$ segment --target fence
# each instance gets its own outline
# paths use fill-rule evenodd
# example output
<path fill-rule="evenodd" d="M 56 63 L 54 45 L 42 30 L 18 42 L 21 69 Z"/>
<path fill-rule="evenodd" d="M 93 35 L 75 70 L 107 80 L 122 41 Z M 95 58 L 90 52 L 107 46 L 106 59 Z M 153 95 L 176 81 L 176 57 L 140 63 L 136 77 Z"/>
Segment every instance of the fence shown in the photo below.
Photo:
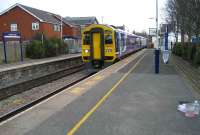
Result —
<path fill-rule="evenodd" d="M 76 53 L 81 52 L 81 39 L 75 39 L 67 38 L 63 41 L 68 45 L 68 52 L 71 53 Z"/>
<path fill-rule="evenodd" d="M 21 52 L 20 45 L 19 41 L 8 41 L 6 42 L 6 46 L 7 62 L 9 63 L 21 61 Z M 68 53 L 80 53 L 81 51 L 81 39 L 75 39 L 67 38 L 69 39 L 65 39 L 64 41 L 67 45 L 68 51 Z M 0 42 L 0 64 L 4 63 L 5 61 L 4 47 L 2 42 Z M 22 43 L 22 49 L 23 59 L 27 58 L 26 57 L 26 47 L 29 43 L 30 42 L 26 41 Z"/>
<path fill-rule="evenodd" d="M 7 62 L 9 63 L 14 62 L 21 61 L 21 52 L 20 45 L 19 41 L 8 41 L 7 43 L 6 41 L 6 46 Z M 0 42 L 0 63 L 4 63 L 5 60 L 4 47 L 2 42 Z M 25 48 L 27 44 L 27 42 L 23 42 L 22 45 L 22 50 L 23 58 L 25 58 L 25 53 L 26 49 Z"/>

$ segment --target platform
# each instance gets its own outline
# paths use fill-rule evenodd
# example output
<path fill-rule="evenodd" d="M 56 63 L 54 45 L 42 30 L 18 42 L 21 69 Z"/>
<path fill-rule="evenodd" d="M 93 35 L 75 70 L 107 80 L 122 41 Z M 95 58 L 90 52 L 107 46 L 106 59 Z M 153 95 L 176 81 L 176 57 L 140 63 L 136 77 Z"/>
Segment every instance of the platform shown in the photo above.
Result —
<path fill-rule="evenodd" d="M 79 57 L 81 56 L 79 52 L 78 54 L 71 54 L 63 55 L 55 57 L 48 58 L 38 59 L 33 59 L 21 62 L 19 62 L 8 64 L 0 64 L 0 72 L 3 72 L 15 69 L 23 68 L 25 67 L 38 65 L 43 64 L 49 63 L 57 61 L 59 61 L 72 58 L 75 57 Z"/>
<path fill-rule="evenodd" d="M 181 113 L 177 111 L 177 106 L 179 101 L 194 101 L 194 91 L 184 79 L 179 75 L 174 66 L 170 63 L 166 65 L 161 64 L 160 74 L 154 75 L 154 59 L 153 50 L 143 50 L 121 61 L 77 84 L 67 89 L 51 98 L 8 120 L 0 124 L 0 132 L 4 135 L 64 135 L 68 134 L 83 135 L 199 135 L 200 131 L 200 117 L 192 118 L 187 118 Z"/>
<path fill-rule="evenodd" d="M 75 71 L 69 69 L 72 69 L 70 68 L 77 69 L 75 68 L 83 65 L 83 63 L 81 58 L 81 54 L 80 53 L 78 54 L 71 54 L 48 58 L 33 60 L 9 64 L 6 64 L 0 65 L 0 100 L 1 100 L 18 93 L 23 92 L 30 89 L 52 81 L 54 80 L 62 77 Z"/>

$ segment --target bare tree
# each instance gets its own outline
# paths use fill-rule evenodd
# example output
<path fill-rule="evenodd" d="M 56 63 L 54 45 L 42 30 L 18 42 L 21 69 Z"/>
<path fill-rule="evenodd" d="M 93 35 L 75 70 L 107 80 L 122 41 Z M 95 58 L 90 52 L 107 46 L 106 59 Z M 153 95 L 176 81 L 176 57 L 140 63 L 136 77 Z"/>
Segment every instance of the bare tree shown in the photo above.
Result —
<path fill-rule="evenodd" d="M 166 6 L 165 10 L 167 14 L 166 19 L 166 21 L 167 23 L 172 25 L 173 27 L 173 32 L 176 33 L 176 41 L 178 41 L 178 33 L 181 33 L 181 42 L 184 42 L 184 35 L 188 35 L 189 41 L 191 40 L 192 35 L 194 35 L 194 33 L 197 37 L 200 32 L 200 15 L 199 17 L 200 9 L 200 0 L 168 0 Z"/>

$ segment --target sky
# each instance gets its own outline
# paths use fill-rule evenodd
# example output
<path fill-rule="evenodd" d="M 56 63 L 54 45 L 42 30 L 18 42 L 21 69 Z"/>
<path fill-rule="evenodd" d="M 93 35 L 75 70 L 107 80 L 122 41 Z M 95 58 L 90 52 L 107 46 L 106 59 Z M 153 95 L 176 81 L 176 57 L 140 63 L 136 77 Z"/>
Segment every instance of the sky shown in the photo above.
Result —
<path fill-rule="evenodd" d="M 99 22 L 101 23 L 119 26 L 124 25 L 125 25 L 127 30 L 131 32 L 134 30 L 138 32 L 146 31 L 147 33 L 149 28 L 155 28 L 156 5 L 156 0 L 0 0 L 0 12 L 1 12 L 8 8 L 16 3 L 19 3 L 28 6 L 43 10 L 57 14 L 61 15 L 64 17 L 68 16 L 73 17 L 96 16 Z M 159 23 L 162 23 L 164 20 L 164 11 L 163 11 L 166 1 L 167 0 L 158 0 L 159 4 Z"/>

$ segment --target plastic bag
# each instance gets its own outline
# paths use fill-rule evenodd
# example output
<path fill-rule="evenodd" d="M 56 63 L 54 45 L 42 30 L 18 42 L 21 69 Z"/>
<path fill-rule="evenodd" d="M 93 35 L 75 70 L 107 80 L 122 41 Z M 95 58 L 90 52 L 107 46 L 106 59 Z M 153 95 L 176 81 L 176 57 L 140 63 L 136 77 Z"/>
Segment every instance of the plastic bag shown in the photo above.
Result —
<path fill-rule="evenodd" d="M 184 102 L 180 103 L 179 104 L 177 109 L 182 112 L 185 113 L 186 118 L 187 117 L 194 117 L 198 115 L 199 115 L 200 111 L 200 106 L 198 101 L 196 99 L 195 101 L 191 103 L 187 102 L 183 103 Z"/>

